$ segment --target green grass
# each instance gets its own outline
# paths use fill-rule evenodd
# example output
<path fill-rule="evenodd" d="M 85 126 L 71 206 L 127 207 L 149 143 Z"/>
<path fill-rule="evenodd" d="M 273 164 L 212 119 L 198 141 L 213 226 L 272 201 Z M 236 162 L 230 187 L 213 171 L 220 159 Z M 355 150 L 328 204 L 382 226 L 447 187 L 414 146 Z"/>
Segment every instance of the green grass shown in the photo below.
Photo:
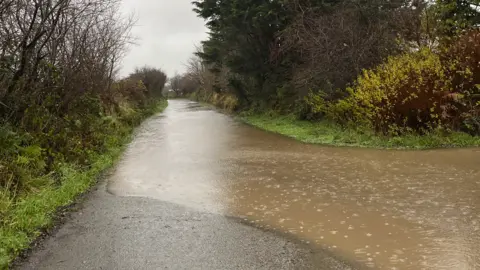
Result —
<path fill-rule="evenodd" d="M 72 204 L 80 194 L 84 193 L 90 189 L 96 182 L 101 173 L 112 166 L 120 155 L 125 146 L 130 140 L 133 129 L 131 126 L 127 136 L 117 138 L 119 143 L 109 148 L 107 152 L 95 155 L 88 167 L 81 167 L 71 164 L 65 164 L 61 165 L 59 171 L 61 186 L 48 185 L 27 194 L 21 196 L 14 201 L 10 201 L 6 189 L 0 189 L 0 206 L 7 210 L 0 222 L 0 269 L 7 269 L 9 265 L 23 250 L 27 249 L 34 240 L 41 235 L 42 231 L 52 226 L 58 209 Z M 168 102 L 162 101 L 155 109 L 151 109 L 145 114 L 151 114 L 161 111 L 167 106 Z"/>
<path fill-rule="evenodd" d="M 380 136 L 369 132 L 362 132 L 351 129 L 347 129 L 343 128 L 338 125 L 324 121 L 314 122 L 297 120 L 292 116 L 274 116 L 259 114 L 239 116 L 239 119 L 253 126 L 269 131 L 287 136 L 306 143 L 339 146 L 346 146 L 363 147 L 389 149 L 427 149 L 440 148 L 461 147 L 480 146 L 480 137 L 471 136 L 465 133 L 455 132 L 444 134 L 438 132 L 425 135 L 406 135 L 395 137 Z"/>
<path fill-rule="evenodd" d="M 89 189 L 96 181 L 96 177 L 104 170 L 111 166 L 120 152 L 120 148 L 112 149 L 108 153 L 98 156 L 89 170 L 83 170 L 80 168 L 76 168 L 68 164 L 61 167 L 62 185 L 58 188 L 50 186 L 42 189 L 38 192 L 29 195 L 17 201 L 7 214 L 0 230 L 0 268 L 7 268 L 9 263 L 23 250 L 29 247 L 30 243 L 40 235 L 42 230 L 51 226 L 57 209 L 62 206 L 66 206 L 74 202 L 75 198 Z"/>

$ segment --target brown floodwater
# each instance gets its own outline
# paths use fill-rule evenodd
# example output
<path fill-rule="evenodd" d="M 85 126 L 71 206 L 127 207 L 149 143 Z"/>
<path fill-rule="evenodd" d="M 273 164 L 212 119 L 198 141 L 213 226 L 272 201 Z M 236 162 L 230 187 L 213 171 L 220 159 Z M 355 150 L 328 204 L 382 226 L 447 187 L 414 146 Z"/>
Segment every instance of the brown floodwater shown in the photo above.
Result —
<path fill-rule="evenodd" d="M 480 269 L 480 149 L 462 149 L 419 151 L 394 151 L 328 147 L 303 144 L 282 136 L 262 131 L 236 121 L 230 117 L 185 100 L 171 100 L 165 112 L 145 122 L 120 163 L 108 186 L 109 192 L 121 196 L 143 196 L 171 202 L 210 212 L 239 217 L 258 226 L 290 234 L 316 247 L 326 249 L 368 267 L 376 269 Z"/>

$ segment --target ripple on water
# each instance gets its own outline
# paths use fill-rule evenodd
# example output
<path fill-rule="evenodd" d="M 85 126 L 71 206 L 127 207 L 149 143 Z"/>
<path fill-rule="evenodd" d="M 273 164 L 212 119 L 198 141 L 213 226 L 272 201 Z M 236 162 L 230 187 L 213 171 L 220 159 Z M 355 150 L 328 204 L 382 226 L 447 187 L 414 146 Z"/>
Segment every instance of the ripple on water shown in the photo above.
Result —
<path fill-rule="evenodd" d="M 367 266 L 384 269 L 480 269 L 480 179 L 480 149 L 468 149 L 427 151 L 386 151 L 362 149 L 322 147 L 301 144 L 289 139 L 240 124 L 228 117 L 212 111 L 200 109 L 195 103 L 172 101 L 162 117 L 152 119 L 143 125 L 127 151 L 109 184 L 109 191 L 119 196 L 145 196 L 177 203 L 207 211 L 240 216 L 256 225 L 288 232 L 313 244 L 330 249 L 363 263 Z"/>

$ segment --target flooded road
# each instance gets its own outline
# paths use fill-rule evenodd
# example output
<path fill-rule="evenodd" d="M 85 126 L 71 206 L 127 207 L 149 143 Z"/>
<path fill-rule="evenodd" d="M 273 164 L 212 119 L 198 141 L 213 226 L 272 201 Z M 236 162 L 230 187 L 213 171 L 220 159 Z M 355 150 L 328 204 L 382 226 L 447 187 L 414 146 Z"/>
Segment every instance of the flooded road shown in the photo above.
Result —
<path fill-rule="evenodd" d="M 182 100 L 171 100 L 165 113 L 146 121 L 120 163 L 108 187 L 110 193 L 120 196 L 147 197 L 178 204 L 203 211 L 242 218 L 256 226 L 291 234 L 319 249 L 327 249 L 348 259 L 375 269 L 480 269 L 480 149 L 468 149 L 421 151 L 390 151 L 326 147 L 303 144 L 278 135 L 265 132 L 235 121 L 230 117 L 200 106 L 196 103 Z"/>

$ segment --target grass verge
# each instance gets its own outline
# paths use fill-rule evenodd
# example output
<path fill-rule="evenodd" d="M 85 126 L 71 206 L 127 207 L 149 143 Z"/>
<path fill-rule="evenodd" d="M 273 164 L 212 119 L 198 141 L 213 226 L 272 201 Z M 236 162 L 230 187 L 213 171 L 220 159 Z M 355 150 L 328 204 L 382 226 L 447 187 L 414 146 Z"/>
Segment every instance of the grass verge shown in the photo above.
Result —
<path fill-rule="evenodd" d="M 52 226 L 58 209 L 70 205 L 75 202 L 76 198 L 83 193 L 89 190 L 96 182 L 101 173 L 113 165 L 122 152 L 125 146 L 130 140 L 134 127 L 130 127 L 128 134 L 130 135 L 118 138 L 118 143 L 114 146 L 110 147 L 106 152 L 98 154 L 94 156 L 91 163 L 86 167 L 80 167 L 73 164 L 62 164 L 57 174 L 61 178 L 51 182 L 58 182 L 62 184 L 58 185 L 49 185 L 42 187 L 34 192 L 30 192 L 12 202 L 6 201 L 7 196 L 2 196 L 2 192 L 5 193 L 9 191 L 0 189 L 0 204 L 8 205 L 8 209 L 0 223 L 0 269 L 8 269 L 9 265 L 23 250 L 27 249 L 34 240 L 42 234 L 42 232 Z M 148 112 L 149 115 L 164 110 L 168 103 L 163 100 L 155 109 Z"/>
<path fill-rule="evenodd" d="M 441 148 L 464 147 L 480 146 L 480 137 L 476 137 L 465 133 L 457 132 L 444 133 L 440 132 L 436 132 L 425 135 L 406 135 L 395 137 L 380 136 L 372 133 L 365 132 L 361 132 L 351 129 L 345 129 L 336 124 L 324 121 L 318 122 L 314 122 L 298 120 L 293 116 L 274 116 L 263 114 L 241 115 L 239 119 L 250 125 L 272 132 L 284 135 L 306 143 L 339 146 L 345 146 L 364 147 L 386 149 L 428 149 Z"/>

